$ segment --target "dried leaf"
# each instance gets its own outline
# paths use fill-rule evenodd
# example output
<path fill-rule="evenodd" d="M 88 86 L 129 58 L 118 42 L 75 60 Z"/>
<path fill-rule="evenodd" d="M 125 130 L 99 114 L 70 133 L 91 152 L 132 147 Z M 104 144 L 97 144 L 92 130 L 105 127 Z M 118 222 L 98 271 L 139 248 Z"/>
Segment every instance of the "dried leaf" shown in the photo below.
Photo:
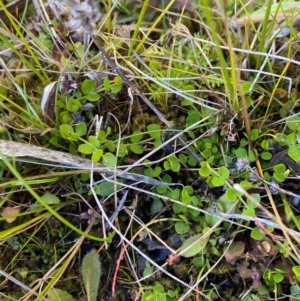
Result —
<path fill-rule="evenodd" d="M 21 130 L 20 131 L 20 132 L 33 135 L 40 134 L 41 134 L 45 131 L 38 128 L 35 128 L 30 126 L 25 128 Z"/>
<path fill-rule="evenodd" d="M 241 270 L 240 269 L 239 274 L 242 279 L 247 279 L 252 278 L 252 274 L 253 274 L 252 270 L 247 268 L 245 268 Z"/>
<path fill-rule="evenodd" d="M 288 94 L 287 90 L 279 88 L 278 87 L 274 93 L 274 97 L 275 97 L 281 100 L 283 99 L 287 100 Z"/>
<path fill-rule="evenodd" d="M 53 119 L 54 121 L 54 117 L 55 109 L 54 111 L 55 105 L 55 89 L 57 85 L 57 82 L 53 82 L 51 83 L 45 87 L 42 98 L 41 103 L 41 108 L 44 115 L 44 121 L 47 125 L 51 126 L 54 124 Z"/>
<path fill-rule="evenodd" d="M 56 42 L 53 46 L 51 54 L 52 54 L 52 57 L 58 66 L 62 65 L 61 64 L 61 59 L 64 54 L 66 51 L 65 46 L 58 42 Z"/>
<path fill-rule="evenodd" d="M 20 207 L 11 207 L 7 206 L 9 207 L 5 207 L 1 213 L 1 216 L 5 218 L 6 218 L 6 222 L 11 223 L 15 221 L 16 219 L 16 217 L 15 216 L 13 217 L 9 217 L 7 216 L 16 215 L 20 212 Z"/>
<path fill-rule="evenodd" d="M 273 157 L 270 162 L 269 166 L 271 167 L 280 163 L 281 163 L 285 164 L 288 168 L 298 172 L 300 172 L 300 164 L 298 163 L 288 156 L 288 149 L 282 150 L 280 146 L 279 145 L 274 143 L 274 144 L 270 145 L 272 146 Z"/>
<path fill-rule="evenodd" d="M 240 241 L 235 241 L 237 242 L 233 242 L 229 248 L 225 253 L 225 258 L 228 263 L 233 264 L 235 263 L 239 256 L 243 254 L 245 249 L 245 245 L 244 242 Z M 228 246 L 224 246 L 224 249 L 228 248 L 226 247 Z"/>
<path fill-rule="evenodd" d="M 10 157 L 28 157 L 46 161 L 51 162 L 57 163 L 70 168 L 75 168 L 87 170 L 90 170 L 92 165 L 92 161 L 84 158 L 66 153 L 32 145 L 12 141 L 0 140 L 0 153 Z M 179 185 L 176 183 L 167 183 L 141 175 L 132 173 L 114 168 L 115 167 L 107 167 L 102 164 L 98 163 L 94 163 L 93 168 L 95 172 L 104 173 L 107 175 L 117 175 L 118 177 L 140 182 L 146 183 L 152 185 L 166 186 Z M 37 164 L 44 164 L 40 161 L 36 162 L 32 161 L 32 163 Z M 18 160 L 22 161 L 21 159 Z"/>

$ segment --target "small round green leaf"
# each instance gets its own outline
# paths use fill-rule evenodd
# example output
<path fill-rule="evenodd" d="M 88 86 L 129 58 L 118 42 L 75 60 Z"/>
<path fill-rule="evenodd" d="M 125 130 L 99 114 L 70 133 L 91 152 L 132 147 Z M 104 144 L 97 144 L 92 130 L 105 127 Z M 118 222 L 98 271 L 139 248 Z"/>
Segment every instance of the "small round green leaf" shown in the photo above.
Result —
<path fill-rule="evenodd" d="M 280 273 L 275 273 L 273 276 L 273 278 L 274 282 L 279 283 L 283 281 L 284 277 L 284 275 Z"/>
<path fill-rule="evenodd" d="M 60 203 L 60 199 L 55 195 L 50 193 L 46 193 L 40 197 L 44 200 L 45 203 L 50 204 L 56 204 Z"/>
<path fill-rule="evenodd" d="M 148 132 L 151 137 L 151 138 L 155 139 L 159 139 L 161 134 L 161 127 L 157 124 L 151 124 L 147 126 L 147 128 Z"/>
<path fill-rule="evenodd" d="M 242 148 L 240 148 L 236 150 L 235 153 L 238 159 L 243 158 L 247 158 L 248 156 L 248 154 L 246 150 Z"/>
<path fill-rule="evenodd" d="M 176 233 L 181 235 L 182 234 L 188 233 L 190 229 L 190 227 L 187 223 L 183 222 L 177 222 L 176 221 L 175 226 Z"/>
<path fill-rule="evenodd" d="M 218 177 L 212 177 L 211 181 L 214 187 L 218 187 L 222 186 L 226 184 L 226 179 Z"/>
<path fill-rule="evenodd" d="M 294 266 L 292 269 L 296 276 L 299 277 L 300 277 L 300 266 L 298 265 L 299 266 Z"/>
<path fill-rule="evenodd" d="M 259 137 L 259 133 L 258 129 L 252 129 L 251 132 L 250 137 L 251 135 L 251 140 L 254 141 L 256 141 Z"/>
<path fill-rule="evenodd" d="M 122 86 L 124 85 L 121 84 L 114 84 L 109 87 L 111 87 L 111 91 L 113 94 L 117 94 L 118 93 L 122 90 Z"/>
<path fill-rule="evenodd" d="M 192 157 L 188 159 L 188 165 L 191 167 L 196 167 L 198 163 L 198 161 L 194 158 Z"/>
<path fill-rule="evenodd" d="M 101 149 L 99 149 L 95 151 L 94 152 L 91 159 L 92 159 L 93 162 L 99 162 L 103 155 L 103 150 Z"/>
<path fill-rule="evenodd" d="M 162 172 L 162 168 L 158 166 L 156 167 L 155 168 L 152 174 L 152 177 L 158 177 L 161 173 Z"/>
<path fill-rule="evenodd" d="M 85 96 L 86 100 L 93 102 L 94 101 L 98 101 L 100 99 L 100 95 L 95 93 L 91 93 L 86 95 Z"/>
<path fill-rule="evenodd" d="M 248 181 L 242 181 L 238 184 L 245 190 L 247 190 L 253 188 L 253 183 L 252 183 Z"/>
<path fill-rule="evenodd" d="M 117 160 L 115 156 L 113 154 L 109 153 L 105 153 L 103 156 L 103 160 L 102 161 L 105 166 L 110 167 L 116 166 L 117 162 Z"/>
<path fill-rule="evenodd" d="M 155 198 L 152 202 L 151 204 L 151 208 L 150 211 L 153 212 L 158 212 L 163 209 L 164 204 L 163 203 L 160 199 Z"/>
<path fill-rule="evenodd" d="M 88 137 L 88 140 L 91 145 L 95 148 L 99 148 L 100 146 L 100 142 L 97 138 L 97 137 L 91 135 L 91 136 Z"/>
<path fill-rule="evenodd" d="M 261 143 L 262 148 L 265 150 L 269 150 L 269 140 L 263 140 Z"/>
<path fill-rule="evenodd" d="M 198 122 L 200 122 L 198 121 L 202 119 L 201 114 L 197 111 L 191 111 L 188 116 L 186 120 L 186 127 L 192 126 L 194 124 Z"/>
<path fill-rule="evenodd" d="M 60 128 L 60 132 L 63 138 L 68 139 L 74 131 L 73 127 L 69 126 L 71 125 L 65 124 L 61 124 L 59 128 Z"/>
<path fill-rule="evenodd" d="M 273 168 L 276 173 L 284 173 L 286 170 L 286 166 L 284 164 L 280 163 L 280 164 L 275 165 Z"/>
<path fill-rule="evenodd" d="M 180 163 L 178 159 L 174 156 L 172 156 L 168 158 L 168 161 L 170 165 L 170 169 L 174 172 L 179 172 L 180 168 Z"/>
<path fill-rule="evenodd" d="M 230 174 L 229 170 L 224 166 L 223 166 L 219 168 L 218 171 L 219 175 L 224 179 L 228 179 Z"/>
<path fill-rule="evenodd" d="M 294 161 L 299 162 L 300 162 L 300 149 L 295 145 L 294 145 L 290 147 L 288 151 L 288 156 L 294 160 Z"/>
<path fill-rule="evenodd" d="M 144 150 L 140 145 L 136 144 L 131 144 L 130 147 L 130 149 L 133 153 L 138 154 L 143 154 Z"/>
<path fill-rule="evenodd" d="M 87 127 L 85 123 L 81 122 L 80 123 L 76 125 L 75 130 L 76 133 L 81 137 L 85 135 L 87 131 Z"/>
<path fill-rule="evenodd" d="M 200 168 L 199 171 L 199 175 L 203 177 L 208 177 L 211 173 L 212 172 L 211 169 L 205 166 L 204 166 Z"/>
<path fill-rule="evenodd" d="M 89 144 L 87 144 L 83 143 L 85 144 L 80 144 L 78 147 L 78 151 L 84 154 L 88 155 L 93 153 L 94 152 L 94 148 Z"/>
<path fill-rule="evenodd" d="M 89 94 L 94 91 L 94 90 L 96 86 L 95 82 L 91 80 L 87 79 L 85 80 L 84 80 L 81 87 L 81 91 L 86 95 Z"/>
<path fill-rule="evenodd" d="M 110 88 L 111 88 L 110 82 L 108 78 L 105 78 L 103 81 L 104 89 L 108 92 L 110 92 Z"/>
<path fill-rule="evenodd" d="M 232 188 L 230 188 L 226 190 L 226 196 L 229 201 L 233 202 L 237 199 L 237 195 L 236 191 Z"/>
<path fill-rule="evenodd" d="M 130 140 L 132 143 L 136 143 L 140 142 L 143 138 L 143 133 L 140 131 L 135 131 L 130 138 Z"/>
<path fill-rule="evenodd" d="M 185 207 L 183 205 L 176 203 L 174 203 L 173 206 L 173 210 L 175 214 L 177 214 L 181 212 L 182 212 Z"/>
<path fill-rule="evenodd" d="M 111 182 L 103 182 L 96 186 L 95 188 L 97 195 L 103 196 L 105 197 L 110 195 L 114 193 L 115 191 L 115 183 Z M 121 186 L 119 185 L 117 185 L 117 190 L 120 189 Z"/>
<path fill-rule="evenodd" d="M 192 262 L 195 267 L 197 268 L 201 268 L 205 263 L 205 258 L 201 256 L 202 257 L 197 257 L 193 258 Z"/>
<path fill-rule="evenodd" d="M 297 140 L 295 133 L 293 133 L 289 134 L 286 138 L 286 142 L 291 146 L 296 144 Z"/>
<path fill-rule="evenodd" d="M 260 240 L 264 238 L 265 237 L 265 233 L 261 231 L 262 230 L 258 227 L 254 227 L 256 228 L 252 229 L 251 233 L 251 237 L 256 240 Z"/>
<path fill-rule="evenodd" d="M 270 160 L 272 158 L 272 154 L 269 152 L 262 152 L 261 154 L 261 158 L 264 160 Z"/>

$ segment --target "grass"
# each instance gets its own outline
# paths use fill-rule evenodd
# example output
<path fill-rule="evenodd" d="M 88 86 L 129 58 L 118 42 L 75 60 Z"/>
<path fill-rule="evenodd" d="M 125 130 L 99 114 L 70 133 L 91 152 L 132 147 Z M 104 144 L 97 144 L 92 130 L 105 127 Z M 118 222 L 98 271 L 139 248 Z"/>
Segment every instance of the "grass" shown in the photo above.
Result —
<path fill-rule="evenodd" d="M 108 0 L 99 6 L 87 3 L 82 12 L 70 2 L 67 9 L 54 3 L 55 12 L 44 2 L 37 9 L 31 3 L 19 15 L 4 2 L 0 2 L 1 13 L 7 17 L 0 25 L 0 105 L 1 197 L 0 292 L 1 300 L 219 300 L 300 300 L 299 203 L 299 82 L 298 2 L 231 1 L 227 3 L 203 0 L 196 2 L 169 1 L 164 7 L 147 0 L 143 3 L 113 2 Z M 90 19 L 81 18 L 86 10 Z"/>

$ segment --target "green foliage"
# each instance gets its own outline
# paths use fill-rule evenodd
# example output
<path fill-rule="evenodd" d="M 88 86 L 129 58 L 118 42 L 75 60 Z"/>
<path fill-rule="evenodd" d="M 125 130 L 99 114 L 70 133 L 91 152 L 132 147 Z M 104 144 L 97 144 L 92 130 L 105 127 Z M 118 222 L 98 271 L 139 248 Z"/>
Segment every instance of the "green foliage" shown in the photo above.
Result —
<path fill-rule="evenodd" d="M 300 162 L 300 149 L 295 145 L 291 145 L 293 146 L 289 147 L 288 152 L 288 156 L 292 158 L 294 161 L 299 162 Z"/>
<path fill-rule="evenodd" d="M 217 240 L 236 231 L 235 225 L 221 220 L 217 212 L 230 212 L 254 217 L 257 205 L 232 188 L 233 183 L 237 183 L 251 194 L 252 190 L 260 192 L 251 195 L 259 204 L 264 193 L 262 180 L 250 173 L 260 164 L 266 180 L 287 184 L 293 168 L 281 161 L 269 166 L 276 153 L 272 150 L 274 141 L 284 150 L 289 159 L 300 162 L 299 138 L 300 130 L 298 111 L 299 105 L 299 92 L 295 89 L 290 93 L 283 75 L 296 74 L 295 70 L 287 70 L 292 64 L 273 63 L 270 58 L 268 44 L 275 40 L 273 34 L 279 27 L 284 31 L 285 25 L 293 32 L 292 16 L 288 15 L 293 7 L 299 8 L 297 2 L 274 4 L 268 0 L 260 10 L 260 3 L 246 9 L 242 3 L 231 1 L 220 7 L 228 19 L 237 11 L 244 12 L 243 21 L 233 19 L 243 39 L 243 43 L 261 51 L 262 55 L 247 53 L 249 66 L 254 73 L 240 75 L 239 67 L 244 63 L 245 55 L 235 50 L 241 46 L 240 39 L 223 25 L 223 18 L 214 18 L 209 0 L 201 0 L 192 10 L 178 1 L 173 3 L 179 11 L 186 11 L 190 16 L 174 14 L 171 26 L 165 26 L 172 7 L 157 12 L 150 9 L 146 0 L 138 10 L 138 22 L 132 39 L 112 29 L 115 22 L 135 24 L 135 7 L 125 8 L 126 4 L 109 1 L 100 7 L 108 12 L 120 9 L 129 15 L 113 21 L 109 12 L 101 24 L 101 39 L 113 63 L 106 63 L 95 46 L 86 48 L 82 42 L 65 42 L 65 49 L 57 50 L 51 39 L 52 31 L 47 25 L 41 30 L 23 28 L 23 16 L 20 24 L 10 21 L 11 32 L 5 26 L 0 37 L 1 50 L 4 54 L 1 64 L 14 72 L 3 72 L 0 81 L 1 137 L 24 141 L 78 155 L 109 167 L 129 166 L 144 156 L 148 157 L 131 171 L 168 183 L 180 183 L 172 186 L 142 186 L 132 181 L 101 182 L 93 187 L 101 199 L 115 195 L 116 201 L 121 194 L 122 184 L 135 186 L 138 191 L 135 215 L 142 214 L 130 223 L 130 231 L 127 231 L 127 209 L 120 212 L 120 232 L 132 235 L 138 228 L 136 220 L 143 220 L 150 212 L 158 214 L 172 207 L 173 213 L 162 218 L 168 221 L 168 226 L 157 223 L 158 235 L 163 231 L 175 231 L 185 242 L 180 249 L 185 257 L 196 257 L 188 261 L 188 277 L 195 279 L 211 267 L 211 255 L 221 256 L 224 246 Z M 32 170 L 29 164 L 20 165 L 17 158 L 13 158 L 15 168 L 24 171 L 25 179 L 21 184 L 33 183 L 37 191 L 52 191 L 42 196 L 41 200 L 52 209 L 64 205 L 64 201 L 74 209 L 80 201 L 71 197 L 76 194 L 85 199 L 92 195 L 85 186 L 91 174 L 73 174 L 68 171 L 62 185 L 57 188 L 50 178 L 45 180 L 47 169 Z M 53 90 L 54 124 L 45 124 L 38 103 L 43 87 L 50 83 L 61 83 L 57 70 L 71 74 L 68 83 L 75 91 L 67 93 Z M 148 279 L 142 300 L 180 300 L 178 292 L 170 290 L 171 285 L 154 284 L 153 277 Z M 2 165 L 1 173 L 5 192 L 2 208 L 7 199 L 13 203 L 22 202 L 14 193 L 20 185 Z M 282 282 L 286 272 L 279 270 L 268 270 L 262 280 L 274 292 Z M 9 251 L 22 250 L 23 232 L 18 230 L 18 237 L 13 236 L 10 228 L 3 244 Z M 278 44 L 291 46 L 287 55 L 280 52 L 280 57 L 297 57 L 297 43 L 292 32 L 289 38 L 278 38 Z M 170 129 L 157 113 L 153 113 L 136 94 L 138 88 L 171 124 Z M 292 263 L 291 247 L 285 240 L 280 246 L 278 257 L 285 257 Z M 288 226 L 296 228 L 294 209 L 284 203 L 285 216 L 292 217 Z M 124 282 L 132 283 L 131 274 L 124 260 L 120 269 Z M 69 300 L 68 292 L 53 289 L 47 297 Z M 195 159 L 183 142 L 177 139 L 168 144 L 164 142 L 178 133 L 200 160 Z M 252 240 L 261 240 L 266 234 L 258 226 L 251 231 Z M 119 71 L 123 72 L 136 88 L 125 87 Z M 89 300 L 95 300 L 90 291 L 92 279 L 88 279 L 85 285 Z M 34 75 L 34 80 L 30 82 L 19 76 L 28 71 Z M 141 24 L 147 15 L 155 14 L 154 23 Z M 147 262 L 144 276 L 152 275 L 154 269 Z M 218 223 L 218 228 L 202 241 L 201 237 Z M 101 115 L 103 123 L 95 128 L 95 115 Z M 288 83 L 297 88 L 298 77 L 293 76 Z M 244 300 L 261 300 L 253 292 Z M 277 12 L 288 16 L 290 20 L 277 19 Z M 103 210 L 113 210 L 111 198 Z M 293 285 L 290 293 L 299 293 L 299 286 Z M 299 280 L 299 266 L 294 266 L 293 271 Z M 261 19 L 260 24 L 255 24 L 256 20 L 247 20 L 248 16 Z M 259 36 L 258 43 L 248 39 L 255 34 Z M 260 71 L 261 65 L 268 74 L 267 80 Z M 16 47 L 12 41 L 21 41 L 22 48 Z M 60 229 L 56 229 L 60 238 L 66 235 Z M 111 263 L 111 255 L 107 250 L 104 254 Z M 200 289 L 205 291 L 207 284 L 204 280 Z M 37 203 L 32 210 L 41 210 L 41 206 Z M 23 32 L 29 33 L 30 46 Z M 262 206 L 270 206 L 265 197 Z M 66 252 L 58 248 L 56 256 Z M 99 258 L 89 262 L 97 266 Z M 233 249 L 242 249 L 240 245 L 233 244 Z M 153 217 L 149 215 L 147 222 L 153 223 Z M 90 197 L 89 201 L 93 207 L 96 203 Z M 194 241 L 195 247 L 185 251 Z M 51 20 L 56 28 L 58 20 Z M 196 28 L 185 22 L 198 24 Z M 265 64 L 263 54 L 268 52 Z M 62 197 L 54 195 L 59 190 Z M 151 196 L 141 191 L 151 191 Z M 93 24 L 98 31 L 100 24 Z M 198 270 L 191 269 L 191 262 Z M 51 236 L 54 228 L 45 236 Z M 106 120 L 106 115 L 115 117 Z M 243 264 L 244 256 L 238 259 Z M 163 275 L 157 281 L 165 280 Z M 245 28 L 250 31 L 245 36 Z M 34 250 L 27 249 L 32 255 Z M 246 222 L 249 227 L 254 224 Z M 32 282 L 37 280 L 30 276 Z"/>
<path fill-rule="evenodd" d="M 41 196 L 41 198 L 46 204 L 51 205 L 59 204 L 62 201 L 55 195 L 51 193 L 47 192 Z M 33 210 L 41 210 L 43 207 L 43 205 L 39 203 L 41 202 L 36 202 L 33 207 Z"/>
<path fill-rule="evenodd" d="M 60 300 L 69 301 L 75 301 L 71 295 L 67 292 L 63 290 L 55 288 L 52 288 L 48 293 L 48 297 L 50 301 L 62 301 Z"/>
<path fill-rule="evenodd" d="M 142 132 L 138 130 L 138 131 L 133 132 L 133 133 L 130 138 L 130 140 L 132 143 L 136 143 L 140 142 L 143 138 L 144 135 L 143 132 Z"/>
<path fill-rule="evenodd" d="M 117 162 L 117 160 L 115 156 L 113 154 L 109 153 L 105 153 L 103 156 L 103 160 L 102 162 L 105 166 L 110 167 L 116 166 Z"/>
<path fill-rule="evenodd" d="M 258 129 L 252 129 L 251 132 L 251 139 L 252 141 L 256 141 L 259 137 L 259 133 Z"/>
<path fill-rule="evenodd" d="M 180 217 L 185 221 L 179 221 L 175 223 L 175 229 L 176 233 L 181 234 L 179 235 L 183 234 L 188 233 L 190 229 L 190 226 L 187 220 L 184 215 L 179 215 L 179 217 Z"/>
<path fill-rule="evenodd" d="M 81 90 L 85 99 L 85 100 L 90 101 L 97 101 L 100 99 L 100 95 L 95 91 L 96 87 L 96 86 L 95 82 L 89 79 L 85 79 L 81 86 Z"/>
<path fill-rule="evenodd" d="M 201 268 L 205 265 L 205 260 L 204 256 L 200 256 L 198 257 L 194 257 L 192 261 L 194 266 L 195 266 L 195 267 L 200 269 Z"/>
<path fill-rule="evenodd" d="M 211 187 L 219 187 L 225 185 L 229 177 L 230 173 L 228 169 L 224 166 L 221 167 L 217 170 L 213 170 L 210 166 L 208 162 L 201 162 L 201 167 L 199 171 L 200 176 L 205 177 L 207 178 L 206 183 Z"/>
<path fill-rule="evenodd" d="M 145 268 L 143 272 L 143 277 L 148 277 L 152 275 L 153 273 L 153 268 L 148 261 L 146 261 Z"/>
<path fill-rule="evenodd" d="M 274 172 L 273 173 L 273 178 L 279 182 L 284 182 L 284 181 L 288 176 L 290 174 L 290 170 L 286 168 L 287 167 L 283 164 L 278 164 L 273 167 Z"/>
<path fill-rule="evenodd" d="M 292 269 L 297 278 L 300 279 L 300 266 L 294 266 Z"/>
<path fill-rule="evenodd" d="M 271 286 L 275 286 L 283 281 L 285 273 L 285 272 L 278 269 L 276 269 L 273 271 L 269 269 L 264 270 L 263 279 L 266 281 L 267 285 Z"/>
<path fill-rule="evenodd" d="M 265 233 L 261 231 L 262 230 L 258 227 L 256 227 L 252 229 L 251 232 L 251 237 L 256 240 L 261 240 L 265 237 Z"/>
<path fill-rule="evenodd" d="M 91 93 L 95 90 L 96 86 L 95 82 L 91 80 L 87 79 L 85 80 L 84 81 L 81 86 L 81 90 L 83 94 L 87 95 Z"/>
<path fill-rule="evenodd" d="M 102 182 L 94 187 L 96 194 L 100 196 L 105 197 L 112 195 L 114 192 L 115 194 L 115 187 L 117 190 L 121 188 L 121 185 L 115 185 L 115 183 L 111 182 Z M 119 180 L 120 182 L 122 181 L 120 180 Z"/>
<path fill-rule="evenodd" d="M 242 300 L 247 301 L 259 301 L 263 300 L 256 295 L 252 294 L 249 296 L 247 296 Z"/>
<path fill-rule="evenodd" d="M 229 201 L 233 202 L 237 200 L 235 199 L 237 199 L 239 194 L 236 190 L 232 188 L 228 188 L 225 193 L 226 193 L 226 197 Z"/>
<path fill-rule="evenodd" d="M 101 266 L 99 258 L 99 256 L 94 249 L 84 256 L 81 268 L 81 273 L 83 280 L 87 296 L 88 301 L 96 301 L 97 299 L 99 284 L 101 276 Z"/>
<path fill-rule="evenodd" d="M 298 284 L 294 284 L 296 285 L 291 285 L 290 290 L 292 297 L 291 296 L 291 301 L 295 301 L 299 300 L 300 290 L 300 288 Z"/>
<path fill-rule="evenodd" d="M 210 228 L 205 228 L 201 234 L 198 234 L 191 237 L 186 240 L 180 248 L 180 250 L 179 250 L 183 257 L 192 257 L 200 253 L 206 246 L 210 238 L 210 235 L 206 235 L 204 234 L 210 230 Z M 202 237 L 205 235 L 205 236 L 203 239 Z"/>
<path fill-rule="evenodd" d="M 130 146 L 130 150 L 135 154 L 139 154 L 138 155 L 145 153 L 144 152 L 143 146 L 142 148 L 140 145 L 135 144 L 131 144 Z"/>
<path fill-rule="evenodd" d="M 56 204 L 60 203 L 60 199 L 55 195 L 50 193 L 46 193 L 40 197 L 46 202 L 44 203 L 51 204 Z"/>
<path fill-rule="evenodd" d="M 172 290 L 167 290 L 169 291 L 165 292 L 164 287 L 160 284 L 156 284 L 155 286 L 150 289 L 147 289 L 147 290 L 143 295 L 141 300 L 144 301 L 171 301 L 178 296 L 177 292 Z"/>
<path fill-rule="evenodd" d="M 155 140 L 160 138 L 161 136 L 162 131 L 160 126 L 157 124 L 150 124 L 147 126 L 148 134 L 149 134 L 151 138 L 155 139 Z"/>
<path fill-rule="evenodd" d="M 165 170 L 170 170 L 174 172 L 179 172 L 180 170 L 180 161 L 176 158 L 178 157 L 172 156 L 171 156 L 166 159 L 168 160 L 164 162 L 164 166 Z"/>
<path fill-rule="evenodd" d="M 122 78 L 120 76 L 116 76 L 113 80 L 114 81 L 111 81 L 107 78 L 104 79 L 103 83 L 105 91 L 110 92 L 114 94 L 116 94 L 120 92 L 122 88 L 123 84 Z"/>

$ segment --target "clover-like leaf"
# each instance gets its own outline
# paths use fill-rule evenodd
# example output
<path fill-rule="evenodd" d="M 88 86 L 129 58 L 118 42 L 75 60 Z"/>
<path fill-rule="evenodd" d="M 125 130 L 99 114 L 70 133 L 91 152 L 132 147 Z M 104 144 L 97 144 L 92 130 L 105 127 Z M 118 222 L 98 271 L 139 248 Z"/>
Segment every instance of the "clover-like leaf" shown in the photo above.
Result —
<path fill-rule="evenodd" d="M 157 124 L 149 124 L 147 127 L 148 133 L 151 137 L 151 138 L 155 139 L 159 139 L 161 134 L 161 127 Z"/>
<path fill-rule="evenodd" d="M 138 154 L 143 154 L 144 150 L 140 145 L 136 144 L 131 144 L 130 147 L 130 149 L 133 153 Z"/>
<path fill-rule="evenodd" d="M 211 182 L 212 183 L 214 187 L 218 187 L 222 186 L 226 184 L 226 179 L 219 177 L 212 177 Z"/>
<path fill-rule="evenodd" d="M 230 174 L 229 170 L 224 166 L 223 166 L 219 168 L 218 171 L 219 175 L 224 179 L 228 179 Z"/>
<path fill-rule="evenodd" d="M 84 122 L 80 122 L 80 123 L 76 125 L 75 130 L 76 133 L 81 137 L 85 135 L 87 131 L 87 127 L 85 123 Z"/>
<path fill-rule="evenodd" d="M 81 91 L 86 95 L 92 93 L 94 90 L 96 86 L 95 82 L 89 79 L 85 79 L 87 80 L 84 80 L 81 87 Z"/>
<path fill-rule="evenodd" d="M 84 154 L 88 155 L 93 153 L 94 151 L 94 149 L 92 145 L 85 143 L 81 144 L 78 147 L 78 151 Z"/>
<path fill-rule="evenodd" d="M 115 156 L 111 153 L 106 153 L 103 155 L 103 159 L 102 161 L 105 166 L 112 167 L 116 165 L 117 164 L 117 160 Z"/>
<path fill-rule="evenodd" d="M 256 227 L 252 229 L 251 233 L 251 237 L 256 240 L 260 240 L 264 238 L 265 237 L 265 233 L 261 231 L 262 230 L 258 227 Z"/>
<path fill-rule="evenodd" d="M 300 150 L 296 145 L 292 145 L 294 146 L 289 147 L 288 152 L 288 156 L 294 160 L 294 161 L 299 162 L 300 162 Z"/>
<path fill-rule="evenodd" d="M 67 139 L 70 138 L 71 134 L 75 132 L 74 131 L 73 127 L 67 124 L 62 124 L 61 126 L 60 124 L 59 130 L 60 128 L 60 132 L 63 138 Z"/>
<path fill-rule="evenodd" d="M 135 131 L 130 138 L 130 140 L 132 143 L 136 143 L 140 142 L 143 138 L 143 133 L 140 131 Z"/>

